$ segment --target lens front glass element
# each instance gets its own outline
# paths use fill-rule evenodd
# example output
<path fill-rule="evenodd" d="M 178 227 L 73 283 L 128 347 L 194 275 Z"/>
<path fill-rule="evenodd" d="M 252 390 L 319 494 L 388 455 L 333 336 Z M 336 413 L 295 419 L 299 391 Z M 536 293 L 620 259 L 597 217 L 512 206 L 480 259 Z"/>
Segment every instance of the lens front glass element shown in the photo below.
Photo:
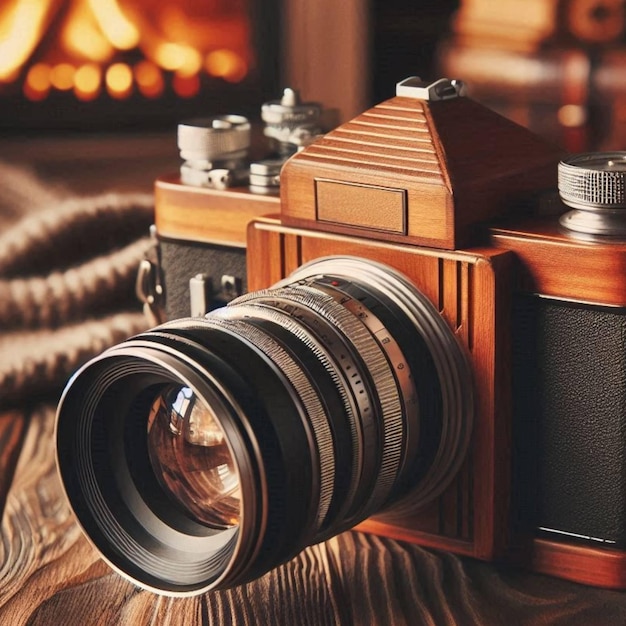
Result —
<path fill-rule="evenodd" d="M 240 484 L 234 461 L 226 441 L 226 437 L 213 410 L 199 399 L 189 387 L 176 384 L 166 385 L 158 394 L 151 407 L 147 425 L 149 457 L 157 480 L 174 501 L 198 521 L 212 528 L 224 529 L 236 526 L 240 519 Z"/>

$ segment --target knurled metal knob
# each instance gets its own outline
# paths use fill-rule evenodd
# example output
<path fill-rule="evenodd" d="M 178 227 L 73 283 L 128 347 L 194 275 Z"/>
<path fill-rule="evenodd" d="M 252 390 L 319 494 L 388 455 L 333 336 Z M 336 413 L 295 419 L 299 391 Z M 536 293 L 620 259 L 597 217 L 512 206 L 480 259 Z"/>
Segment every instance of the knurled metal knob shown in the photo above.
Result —
<path fill-rule="evenodd" d="M 626 208 L 626 152 L 602 152 L 576 155 L 565 159 L 558 164 L 559 191 L 562 201 L 570 207 L 583 209 L 596 208 Z"/>
<path fill-rule="evenodd" d="M 237 115 L 220 115 L 211 117 L 191 120 L 178 125 L 178 147 L 180 151 L 181 158 L 187 161 L 216 161 L 233 154 L 247 151 L 250 145 L 250 124 L 247 118 Z"/>
<path fill-rule="evenodd" d="M 319 104 L 312 102 L 301 102 L 298 92 L 290 88 L 286 88 L 281 99 L 262 104 L 261 113 L 262 120 L 265 122 L 264 135 L 276 143 L 277 151 L 282 154 L 291 154 L 299 148 L 309 144 L 320 134 L 319 121 L 321 113 L 321 108 Z"/>
<path fill-rule="evenodd" d="M 574 209 L 561 217 L 560 224 L 575 234 L 624 238 L 626 234 L 626 197 L 626 152 L 599 152 L 575 155 L 562 160 L 558 167 L 558 184 L 560 197 L 564 204 Z"/>

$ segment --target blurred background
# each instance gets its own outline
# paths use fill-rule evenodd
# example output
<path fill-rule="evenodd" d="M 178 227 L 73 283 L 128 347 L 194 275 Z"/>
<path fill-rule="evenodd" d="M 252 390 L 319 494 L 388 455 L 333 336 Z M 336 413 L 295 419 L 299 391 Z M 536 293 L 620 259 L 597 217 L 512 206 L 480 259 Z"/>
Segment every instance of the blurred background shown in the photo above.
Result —
<path fill-rule="evenodd" d="M 395 82 L 408 76 L 461 78 L 468 83 L 471 96 L 572 151 L 625 148 L 626 138 L 626 48 L 624 0 L 448 0 L 413 2 L 396 0 L 134 0 L 3 0 L 0 4 L 0 158 L 32 164 L 50 177 L 72 175 L 75 185 L 88 187 L 107 177 L 121 187 L 147 186 L 162 167 L 176 167 L 175 123 L 190 116 L 232 112 L 258 119 L 261 102 L 278 97 L 284 85 L 298 88 L 306 99 L 319 100 L 344 120 L 394 93 Z"/>

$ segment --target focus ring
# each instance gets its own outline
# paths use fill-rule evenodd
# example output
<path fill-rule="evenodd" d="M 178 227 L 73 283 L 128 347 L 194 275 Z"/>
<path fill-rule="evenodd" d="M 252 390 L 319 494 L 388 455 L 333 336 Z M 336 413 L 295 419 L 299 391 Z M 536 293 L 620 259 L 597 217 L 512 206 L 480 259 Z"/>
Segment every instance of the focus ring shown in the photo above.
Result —
<path fill-rule="evenodd" d="M 314 333 L 310 333 L 308 328 L 282 310 L 255 301 L 226 309 L 230 312 L 244 318 L 250 316 L 251 321 L 258 319 L 268 320 L 282 327 L 295 337 L 316 357 L 330 377 L 339 395 L 348 424 L 350 432 L 350 444 L 352 449 L 351 472 L 351 480 L 346 493 L 342 495 L 344 501 L 341 511 L 348 510 L 354 501 L 363 466 L 363 452 L 359 442 L 363 431 L 357 420 L 357 407 L 351 400 L 346 390 L 347 383 L 337 362 L 317 345 L 314 339 Z M 342 513 L 337 516 L 343 518 Z M 229 319 L 234 319 L 229 314 Z M 224 310 L 216 314 L 222 314 Z"/>
<path fill-rule="evenodd" d="M 313 310 L 337 327 L 355 348 L 363 362 L 367 363 L 367 370 L 373 382 L 380 405 L 383 436 L 383 452 L 378 474 L 371 498 L 365 504 L 366 516 L 380 507 L 389 497 L 396 479 L 402 456 L 404 421 L 402 407 L 395 378 L 383 351 L 362 322 L 329 295 L 312 287 L 301 285 L 293 285 L 282 288 L 262 290 L 237 299 L 235 303 L 259 301 L 281 309 L 281 301 L 293 301 Z"/>
<path fill-rule="evenodd" d="M 226 308 L 221 310 L 221 317 L 206 317 L 204 322 L 214 327 L 228 330 L 242 338 L 252 342 L 266 354 L 278 367 L 290 383 L 302 403 L 305 413 L 312 428 L 319 456 L 320 490 L 316 531 L 322 526 L 329 508 L 334 489 L 335 464 L 333 440 L 328 418 L 321 402 L 303 370 L 296 362 L 273 338 L 257 327 L 235 318 L 229 319 L 230 310 Z M 235 310 L 232 314 L 237 315 Z"/>

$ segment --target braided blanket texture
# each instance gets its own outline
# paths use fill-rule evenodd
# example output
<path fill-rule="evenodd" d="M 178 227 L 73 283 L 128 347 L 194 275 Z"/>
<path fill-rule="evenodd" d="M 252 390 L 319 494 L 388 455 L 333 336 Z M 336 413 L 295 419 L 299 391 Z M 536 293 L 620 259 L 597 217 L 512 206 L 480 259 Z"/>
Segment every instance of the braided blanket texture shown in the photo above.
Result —
<path fill-rule="evenodd" d="M 148 325 L 134 294 L 137 266 L 148 244 L 147 233 L 153 218 L 153 200 L 151 194 L 108 194 L 96 196 L 76 197 L 43 183 L 31 172 L 0 162 L 0 407 L 24 401 L 35 402 L 40 398 L 54 399 L 72 372 L 81 364 L 107 347 L 143 329 Z"/>

